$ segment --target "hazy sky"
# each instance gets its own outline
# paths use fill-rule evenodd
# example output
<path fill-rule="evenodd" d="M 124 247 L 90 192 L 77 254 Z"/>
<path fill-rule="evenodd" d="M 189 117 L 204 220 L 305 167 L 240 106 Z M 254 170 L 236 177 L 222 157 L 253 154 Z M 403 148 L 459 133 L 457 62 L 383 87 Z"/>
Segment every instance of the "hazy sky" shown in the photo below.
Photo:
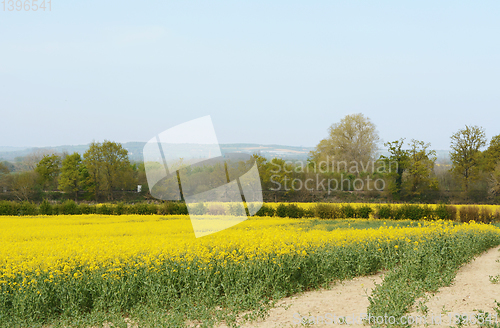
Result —
<path fill-rule="evenodd" d="M 198 1 L 72 1 L 52 0 L 52 11 L 9 11 L 0 4 L 0 146 L 50 146 L 87 143 L 106 139 L 119 142 L 146 141 L 174 125 L 210 114 L 220 143 L 252 143 L 314 146 L 327 135 L 327 128 L 348 114 L 362 112 L 376 124 L 383 141 L 392 141 L 403 137 L 431 142 L 434 149 L 448 149 L 450 135 L 467 124 L 484 126 L 489 138 L 500 133 L 500 1 L 494 1 Z"/>

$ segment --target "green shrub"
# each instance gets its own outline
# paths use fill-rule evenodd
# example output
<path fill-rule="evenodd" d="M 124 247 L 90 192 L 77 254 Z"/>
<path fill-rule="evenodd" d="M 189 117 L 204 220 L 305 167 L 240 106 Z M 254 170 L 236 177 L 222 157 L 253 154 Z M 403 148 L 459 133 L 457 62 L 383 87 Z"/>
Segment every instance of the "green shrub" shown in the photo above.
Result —
<path fill-rule="evenodd" d="M 169 202 L 164 202 L 159 206 L 158 210 L 158 214 L 163 215 L 171 215 L 171 212 L 172 206 L 170 205 L 174 203 Z"/>
<path fill-rule="evenodd" d="M 165 202 L 160 205 L 158 209 L 158 213 L 164 215 L 187 215 L 188 213 L 187 207 L 185 203 L 171 202 Z"/>
<path fill-rule="evenodd" d="M 18 215 L 22 215 L 20 216 L 27 215 L 31 215 L 29 216 L 37 215 L 38 213 L 38 209 L 36 205 L 34 203 L 26 201 L 24 201 L 20 203 L 18 209 Z"/>
<path fill-rule="evenodd" d="M 48 201 L 47 199 L 44 199 L 40 205 L 39 208 L 39 213 L 43 215 L 52 215 L 53 209 L 52 211 L 52 206 Z"/>
<path fill-rule="evenodd" d="M 424 208 L 419 205 L 408 204 L 404 204 L 398 208 L 398 212 L 399 216 L 397 219 L 419 220 L 423 219 L 425 215 L 425 211 Z"/>
<path fill-rule="evenodd" d="M 315 207 L 315 211 L 316 217 L 323 219 L 333 219 L 342 218 L 343 214 L 341 208 L 336 204 L 325 204 L 318 203 Z"/>
<path fill-rule="evenodd" d="M 433 217 L 433 218 L 437 220 L 449 220 L 449 212 L 446 205 L 444 204 L 438 204 L 434 210 Z"/>
<path fill-rule="evenodd" d="M 85 203 L 82 203 L 78 205 L 78 211 L 82 214 L 95 214 L 96 212 L 96 206 L 91 206 Z"/>
<path fill-rule="evenodd" d="M 56 203 L 52 205 L 52 215 L 58 215 L 62 214 L 62 204 L 58 203 Z"/>
<path fill-rule="evenodd" d="M 257 211 L 255 215 L 258 216 L 267 216 L 271 217 L 275 215 L 275 209 L 269 205 L 263 204 L 259 210 Z M 255 204 L 250 204 L 251 207 L 255 206 L 253 205 Z"/>
<path fill-rule="evenodd" d="M 12 215 L 18 215 L 18 207 L 19 207 L 18 203 L 9 201 L 0 201 L 0 215 L 7 215 L 5 216 Z"/>
<path fill-rule="evenodd" d="M 153 215 L 159 214 L 158 213 L 158 205 L 154 203 L 150 203 L 152 204 L 148 204 L 148 214 Z"/>
<path fill-rule="evenodd" d="M 376 209 L 376 217 L 380 219 L 391 219 L 393 216 L 393 210 L 391 206 L 392 205 L 378 205 Z"/>
<path fill-rule="evenodd" d="M 344 204 L 346 205 L 342 205 L 341 210 L 343 219 L 344 218 L 355 218 L 357 213 L 353 206 L 349 204 Z"/>
<path fill-rule="evenodd" d="M 293 204 L 288 204 L 286 207 L 286 216 L 290 218 L 300 218 L 304 217 L 304 210 L 296 204 L 295 204 L 291 203 Z"/>
<path fill-rule="evenodd" d="M 363 205 L 359 207 L 356 210 L 357 214 L 355 215 L 360 218 L 367 219 L 369 218 L 371 213 L 372 213 L 373 209 L 371 206 L 367 205 Z"/>
<path fill-rule="evenodd" d="M 116 215 L 121 215 L 126 214 L 127 210 L 124 204 L 125 203 L 119 202 L 113 206 L 113 214 Z"/>
<path fill-rule="evenodd" d="M 111 215 L 113 214 L 113 210 L 112 206 L 109 206 L 105 204 L 100 205 L 102 206 L 97 206 L 96 208 L 96 212 L 97 214 L 106 215 Z"/>
<path fill-rule="evenodd" d="M 281 217 L 283 218 L 287 216 L 287 207 L 282 203 L 280 203 L 276 209 L 276 216 Z"/>
<path fill-rule="evenodd" d="M 314 208 L 308 208 L 303 210 L 304 212 L 303 217 L 306 218 L 311 218 L 315 217 L 315 212 Z"/>
<path fill-rule="evenodd" d="M 61 204 L 60 210 L 60 214 L 67 215 L 81 214 L 79 212 L 79 210 L 78 205 L 72 200 L 68 200 Z"/>

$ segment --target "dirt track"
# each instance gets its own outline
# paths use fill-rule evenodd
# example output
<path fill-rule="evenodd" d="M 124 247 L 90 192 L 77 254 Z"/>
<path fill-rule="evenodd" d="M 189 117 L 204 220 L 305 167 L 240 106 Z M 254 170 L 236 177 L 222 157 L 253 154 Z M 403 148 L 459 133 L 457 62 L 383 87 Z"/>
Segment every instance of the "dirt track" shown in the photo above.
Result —
<path fill-rule="evenodd" d="M 320 327 L 340 326 L 338 322 L 338 316 L 346 316 L 348 321 L 347 327 L 367 327 L 362 325 L 353 323 L 352 314 L 356 316 L 365 313 L 369 304 L 367 297 L 376 283 L 381 283 L 384 275 L 378 274 L 373 276 L 360 277 L 334 285 L 328 290 L 322 290 L 306 292 L 297 296 L 284 299 L 278 303 L 278 307 L 271 310 L 268 318 L 263 321 L 244 325 L 243 327 L 301 327 L 305 326 Z M 450 318 L 454 313 L 467 314 L 477 314 L 478 309 L 495 314 L 495 298 L 500 302 L 500 284 L 494 284 L 490 282 L 489 276 L 495 276 L 500 274 L 500 263 L 496 262 L 500 257 L 500 246 L 487 251 L 459 270 L 452 286 L 442 288 L 434 295 L 428 295 L 429 299 L 425 304 L 428 308 L 427 317 L 430 323 L 429 316 L 434 316 L 435 322 L 431 327 L 446 327 L 455 326 Z M 304 318 L 308 319 L 308 323 L 299 324 Z M 420 313 L 414 312 L 409 315 L 423 315 Z M 334 320 L 335 324 L 330 323 Z"/>

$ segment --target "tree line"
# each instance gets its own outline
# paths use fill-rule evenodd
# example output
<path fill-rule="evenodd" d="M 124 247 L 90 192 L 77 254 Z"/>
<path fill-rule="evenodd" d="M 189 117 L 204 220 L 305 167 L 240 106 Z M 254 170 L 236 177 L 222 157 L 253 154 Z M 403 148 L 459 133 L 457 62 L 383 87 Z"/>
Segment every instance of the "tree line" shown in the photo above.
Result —
<path fill-rule="evenodd" d="M 253 159 L 258 165 L 262 188 L 265 201 L 393 201 L 430 203 L 437 202 L 498 203 L 500 199 L 500 134 L 495 136 L 488 143 L 483 127 L 466 125 L 450 136 L 450 157 L 448 162 L 438 163 L 436 153 L 428 142 L 413 139 L 407 142 L 405 138 L 383 143 L 387 150 L 382 155 L 378 153 L 380 139 L 375 126 L 370 119 L 362 114 L 346 115 L 340 122 L 331 125 L 327 137 L 319 142 L 306 161 L 295 161 L 278 158 L 269 159 L 254 153 Z M 105 141 L 92 143 L 82 156 L 78 153 L 71 154 L 35 153 L 24 158 L 22 170 L 15 171 L 12 163 L 0 163 L 0 195 L 5 195 L 1 190 L 8 191 L 19 201 L 40 200 L 50 195 L 60 194 L 64 199 L 103 201 L 115 201 L 117 192 L 137 191 L 137 186 L 142 185 L 142 193 L 136 194 L 136 199 L 153 199 L 148 191 L 144 163 L 130 163 L 127 150 L 117 142 Z"/>
<path fill-rule="evenodd" d="M 82 156 L 76 152 L 72 154 L 60 154 L 52 153 L 40 155 L 28 156 L 23 164 L 26 169 L 20 172 L 10 172 L 11 163 L 0 163 L 0 189 L 11 191 L 17 201 L 25 201 L 40 198 L 40 195 L 49 192 L 61 192 L 78 201 L 80 194 L 85 194 L 85 199 L 97 201 L 102 200 L 114 201 L 114 192 L 119 191 L 136 190 L 138 184 L 144 183 L 147 189 L 144 164 L 130 163 L 127 150 L 123 148 L 121 144 L 105 140 L 104 142 L 92 142 Z"/>
<path fill-rule="evenodd" d="M 450 136 L 450 153 L 449 161 L 437 163 L 436 151 L 431 149 L 431 143 L 414 139 L 408 141 L 404 138 L 384 143 L 386 150 L 384 154 L 379 154 L 379 137 L 375 125 L 364 114 L 352 114 L 344 117 L 341 121 L 330 126 L 327 137 L 319 142 L 311 153 L 307 162 L 299 161 L 287 161 L 277 158 L 270 160 L 256 155 L 265 195 L 267 190 L 276 192 L 266 199 L 271 202 L 274 195 L 274 200 L 305 201 L 320 201 L 335 198 L 346 201 L 374 200 L 416 202 L 437 202 L 496 203 L 500 202 L 500 135 L 496 135 L 487 143 L 484 127 L 466 125 Z M 316 181 L 332 181 L 336 183 L 328 189 Z"/>

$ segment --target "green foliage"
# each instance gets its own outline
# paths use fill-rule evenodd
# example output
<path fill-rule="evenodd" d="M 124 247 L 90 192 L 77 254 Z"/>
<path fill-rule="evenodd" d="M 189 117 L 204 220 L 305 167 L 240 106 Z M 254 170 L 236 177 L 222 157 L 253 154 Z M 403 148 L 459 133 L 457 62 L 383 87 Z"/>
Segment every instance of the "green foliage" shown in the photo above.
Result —
<path fill-rule="evenodd" d="M 457 217 L 457 210 L 455 206 L 453 206 L 442 204 L 440 204 L 435 208 L 433 218 L 439 220 L 447 220 L 456 221 Z"/>
<path fill-rule="evenodd" d="M 404 204 L 398 208 L 398 219 L 421 220 L 427 218 L 431 218 L 432 214 L 433 216 L 433 211 L 426 205 L 425 205 Z"/>
<path fill-rule="evenodd" d="M 392 142 L 388 142 L 383 145 L 388 148 L 390 156 L 388 157 L 382 155 L 379 160 L 383 163 L 384 172 L 389 178 L 393 180 L 389 185 L 389 190 L 395 199 L 397 200 L 401 199 L 401 195 L 403 182 L 403 175 L 409 165 L 409 151 L 402 149 L 403 144 L 405 139 L 404 138 Z"/>
<path fill-rule="evenodd" d="M 272 206 L 264 204 L 262 206 L 256 213 L 257 216 L 267 216 L 271 217 L 275 215 L 275 210 Z M 253 204 L 250 205 L 253 206 Z"/>
<path fill-rule="evenodd" d="M 464 234 L 465 235 L 444 236 L 428 242 L 425 246 L 416 248 L 410 243 L 402 245 L 392 251 L 396 259 L 389 267 L 391 271 L 385 276 L 382 284 L 376 286 L 369 298 L 370 304 L 367 311 L 372 317 L 383 316 L 391 316 L 398 320 L 409 312 L 414 303 L 416 298 L 422 297 L 427 292 L 436 292 L 440 287 L 450 285 L 459 267 L 468 262 L 476 255 L 500 243 L 498 235 Z M 388 324 L 388 327 L 397 326 Z"/>
<path fill-rule="evenodd" d="M 430 144 L 425 142 L 412 139 L 408 153 L 407 180 L 406 182 L 409 195 L 413 198 L 420 197 L 425 191 L 432 190 L 437 190 L 437 179 L 433 175 L 433 171 L 436 158 L 436 152 L 433 150 L 429 150 Z"/>
<path fill-rule="evenodd" d="M 48 200 L 46 199 L 44 199 L 40 205 L 39 208 L 39 213 L 43 215 L 51 215 L 53 214 L 53 210 L 52 206 Z"/>
<path fill-rule="evenodd" d="M 481 126 L 467 126 L 463 129 L 461 129 L 451 136 L 451 148 L 452 150 L 450 154 L 452 162 L 452 172 L 462 180 L 466 194 L 469 190 L 470 183 L 477 178 L 478 174 L 477 170 L 481 159 L 481 154 L 480 150 L 486 143 L 486 138 L 484 130 Z"/>
<path fill-rule="evenodd" d="M 379 160 L 383 165 L 384 173 L 389 179 L 388 189 L 395 200 L 406 199 L 417 199 L 422 197 L 428 190 L 437 190 L 438 182 L 433 175 L 434 164 L 436 160 L 436 151 L 429 150 L 430 144 L 425 142 L 413 139 L 408 143 L 409 149 L 402 149 L 404 142 L 404 138 L 396 141 L 385 143 L 391 156 L 381 156 Z"/>
<path fill-rule="evenodd" d="M 96 212 L 97 214 L 108 215 L 112 215 L 114 211 L 113 208 L 113 206 L 108 206 L 107 204 L 103 204 L 100 206 L 96 207 Z M 142 213 L 138 213 L 136 214 L 140 214 Z"/>
<path fill-rule="evenodd" d="M 437 205 L 434 209 L 427 205 L 409 204 L 396 205 L 384 204 L 378 205 L 374 208 L 367 204 L 354 207 L 352 204 L 318 203 L 306 209 L 294 203 L 281 203 L 274 209 L 270 204 L 264 204 L 255 215 L 260 216 L 299 218 L 339 219 L 344 218 L 370 218 L 373 212 L 373 217 L 382 220 L 446 220 L 466 222 L 472 221 L 487 223 L 500 222 L 500 210 L 494 211 L 486 207 L 478 206 L 462 206 L 459 213 L 456 206 L 441 204 Z M 149 215 L 153 214 L 168 215 L 189 215 L 185 202 L 165 202 L 160 204 L 150 203 L 125 204 L 121 202 L 116 204 L 110 204 L 90 205 L 85 203 L 77 204 L 71 199 L 59 204 L 57 203 L 52 204 L 47 200 L 43 200 L 40 205 L 25 201 L 21 203 L 9 201 L 0 201 L 0 215 L 61 215 L 90 214 L 117 215 L 132 214 Z M 217 210 L 213 206 L 209 208 L 206 204 L 201 203 L 193 205 L 191 214 L 198 215 L 208 214 L 223 215 L 227 214 L 241 216 L 247 215 L 245 209 L 241 204 L 227 204 L 228 212 L 220 205 Z M 255 205 L 251 203 L 247 205 L 250 211 Z"/>
<path fill-rule="evenodd" d="M 341 206 L 342 217 L 345 218 L 356 218 L 358 213 L 357 214 L 357 210 L 351 205 L 349 204 L 345 204 Z"/>
<path fill-rule="evenodd" d="M 292 218 L 297 218 L 310 217 L 313 212 L 304 210 L 304 209 L 293 203 L 288 204 L 280 203 L 275 211 L 265 205 L 261 209 L 258 213 L 265 214 L 268 216 L 272 216 L 274 213 L 277 217 L 281 217 L 283 218 L 287 217 Z M 263 216 L 265 215 L 260 215 Z"/>
<path fill-rule="evenodd" d="M 356 164 L 354 170 L 350 170 L 354 167 L 347 167 L 346 172 L 359 174 L 358 168 L 362 165 L 366 166 L 371 160 L 377 149 L 377 144 L 379 140 L 379 135 L 373 122 L 367 117 L 360 113 L 356 114 L 346 115 L 341 121 L 330 126 L 328 137 L 320 141 L 313 152 L 311 152 L 311 157 L 315 163 L 319 163 L 326 160 L 330 157 L 335 159 L 336 162 L 344 162 L 348 165 Z"/>
<path fill-rule="evenodd" d="M 88 185 L 89 181 L 88 171 L 82 161 L 80 154 L 76 153 L 65 157 L 62 162 L 61 175 L 59 181 L 59 190 L 63 191 L 67 193 L 75 193 L 75 201 L 78 196 L 78 192 L 85 189 Z"/>
<path fill-rule="evenodd" d="M 124 204 L 125 203 L 119 202 L 113 206 L 113 214 L 115 215 L 119 215 L 126 214 L 126 208 Z"/>
<path fill-rule="evenodd" d="M 393 211 L 391 205 L 378 205 L 376 208 L 376 217 L 380 219 L 389 219 L 393 218 Z"/>
<path fill-rule="evenodd" d="M 8 201 L 0 201 L 0 215 L 1 215 L 11 216 L 18 215 L 18 211 L 19 203 Z"/>
<path fill-rule="evenodd" d="M 0 177 L 2 177 L 2 176 L 10 173 L 10 171 L 8 167 L 2 162 L 0 162 Z"/>
<path fill-rule="evenodd" d="M 356 209 L 357 214 L 355 215 L 357 216 L 355 217 L 368 219 L 373 211 L 373 209 L 371 206 L 367 205 L 362 205 Z"/>
<path fill-rule="evenodd" d="M 33 198 L 37 191 L 37 186 L 36 186 L 38 178 L 38 174 L 33 171 L 25 171 L 27 172 L 22 172 L 14 174 L 12 178 L 12 184 L 11 186 L 14 194 L 18 200 L 23 201 L 27 201 Z"/>
<path fill-rule="evenodd" d="M 88 173 L 88 189 L 94 193 L 96 201 L 101 193 L 104 193 L 109 200 L 113 199 L 113 191 L 123 189 L 131 188 L 133 184 L 133 170 L 128 158 L 128 151 L 123 148 L 121 144 L 105 140 L 102 144 L 95 142 L 91 143 L 84 155 L 83 162 Z"/>
<path fill-rule="evenodd" d="M 500 165 L 500 135 L 493 136 L 488 147 L 483 153 L 483 170 L 490 172 L 494 170 L 496 166 Z"/>
<path fill-rule="evenodd" d="M 93 214 L 97 213 L 97 207 L 95 206 L 91 206 L 85 203 L 80 203 L 79 206 L 78 211 L 82 214 Z"/>
<path fill-rule="evenodd" d="M 276 209 L 276 213 L 275 211 L 276 216 L 281 217 L 283 218 L 287 216 L 287 210 L 286 206 L 282 203 L 280 203 Z"/>
<path fill-rule="evenodd" d="M 286 216 L 290 218 L 300 218 L 304 217 L 305 213 L 305 211 L 300 207 L 296 204 L 295 204 L 291 203 L 293 204 L 288 204 L 286 207 Z"/>
<path fill-rule="evenodd" d="M 7 287 L 0 295 L 0 323 L 1 327 L 82 326 L 102 326 L 104 322 L 126 326 L 123 317 L 131 318 L 139 327 L 183 327 L 192 322 L 202 322 L 205 327 L 215 326 L 223 321 L 233 326 L 240 325 L 238 314 L 245 313 L 247 319 L 263 318 L 275 301 L 286 296 L 327 285 L 333 281 L 341 281 L 386 270 L 382 284 L 377 284 L 370 297 L 368 311 L 373 316 L 393 316 L 397 318 L 407 314 L 418 297 L 422 297 L 427 292 L 435 292 L 441 286 L 449 285 L 459 267 L 483 251 L 500 243 L 499 234 L 491 231 L 485 234 L 464 231 L 453 235 L 438 235 L 415 247 L 415 241 L 394 240 L 383 247 L 376 240 L 342 245 L 325 245 L 319 248 L 306 249 L 307 256 L 292 252 L 271 258 L 260 258 L 246 259 L 242 262 L 229 261 L 225 258 L 211 260 L 210 265 L 196 257 L 180 261 L 168 258 L 146 266 L 134 264 L 143 261 L 141 256 L 128 262 L 125 270 L 120 270 L 115 278 L 109 279 L 109 268 L 103 267 L 92 271 L 85 268 L 77 268 L 67 273 L 69 277 L 77 273 L 78 279 L 59 279 L 55 285 L 49 272 L 42 271 L 36 276 L 37 284 L 24 286 L 22 293 L 17 294 Z M 317 220 L 323 226 L 325 221 Z M 22 277 L 17 282 L 22 283 Z"/>
<path fill-rule="evenodd" d="M 33 216 L 38 214 L 38 208 L 34 203 L 26 201 L 24 201 L 20 203 L 18 207 L 18 215 L 22 216 L 25 215 L 29 216 Z"/>
<path fill-rule="evenodd" d="M 61 159 L 57 154 L 53 154 L 51 155 L 46 155 L 40 160 L 36 166 L 35 170 L 38 174 L 40 180 L 40 184 L 45 188 L 55 188 L 55 183 L 60 171 Z"/>
<path fill-rule="evenodd" d="M 162 203 L 158 210 L 160 212 L 157 214 L 168 215 L 186 215 L 188 214 L 187 207 L 185 203 L 171 202 L 165 202 L 163 203 Z"/>
<path fill-rule="evenodd" d="M 58 214 L 65 215 L 71 215 L 80 214 L 79 208 L 77 204 L 72 200 L 68 200 L 61 204 L 60 209 L 60 213 Z"/>
<path fill-rule="evenodd" d="M 327 204 L 317 203 L 315 207 L 315 211 L 316 217 L 323 219 L 333 219 L 342 218 L 343 216 L 342 210 L 340 206 L 336 204 Z"/>

